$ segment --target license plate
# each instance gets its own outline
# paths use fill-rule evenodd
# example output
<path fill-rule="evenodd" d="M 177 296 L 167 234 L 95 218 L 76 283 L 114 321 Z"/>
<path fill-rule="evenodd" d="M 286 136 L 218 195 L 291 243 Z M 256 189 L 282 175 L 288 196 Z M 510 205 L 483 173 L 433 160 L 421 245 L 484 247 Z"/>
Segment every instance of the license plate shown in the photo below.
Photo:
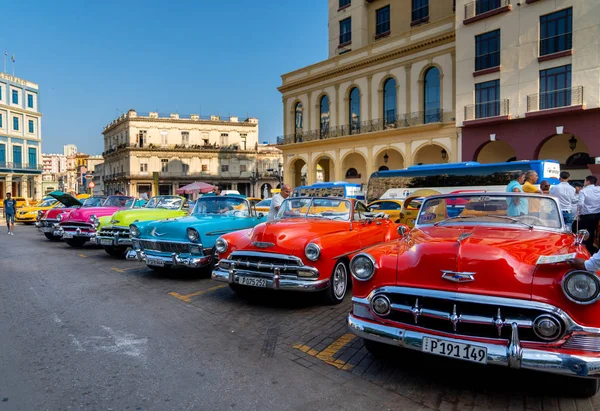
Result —
<path fill-rule="evenodd" d="M 62 236 L 62 238 L 68 239 L 69 238 L 73 238 L 74 236 L 72 232 L 69 232 L 65 231 Z"/>
<path fill-rule="evenodd" d="M 266 279 L 250 277 L 239 277 L 238 281 L 240 285 L 245 285 L 264 288 L 267 287 L 267 281 Z"/>
<path fill-rule="evenodd" d="M 146 261 L 147 265 L 162 267 L 164 267 L 165 263 L 162 259 L 157 259 L 150 257 L 146 257 Z"/>
<path fill-rule="evenodd" d="M 428 353 L 442 356 L 449 357 L 482 364 L 487 364 L 487 348 L 474 345 L 452 342 L 447 340 L 423 337 L 422 351 Z"/>
<path fill-rule="evenodd" d="M 111 238 L 101 238 L 100 240 L 100 244 L 104 246 L 112 246 L 113 244 L 113 239 Z"/>
<path fill-rule="evenodd" d="M 45 233 L 49 233 L 54 231 L 55 230 L 51 227 L 43 227 L 43 232 Z"/>

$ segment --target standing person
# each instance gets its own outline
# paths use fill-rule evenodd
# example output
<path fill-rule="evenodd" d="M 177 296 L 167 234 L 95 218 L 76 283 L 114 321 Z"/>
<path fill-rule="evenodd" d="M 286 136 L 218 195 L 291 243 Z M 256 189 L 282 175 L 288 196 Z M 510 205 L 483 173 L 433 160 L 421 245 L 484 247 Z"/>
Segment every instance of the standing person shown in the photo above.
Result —
<path fill-rule="evenodd" d="M 509 198 L 507 200 L 508 204 L 507 215 L 512 217 L 519 216 L 527 214 L 528 207 L 528 203 L 527 199 L 523 198 Z M 507 186 L 506 192 L 512 192 L 521 193 L 523 192 L 522 185 L 525 179 L 525 173 L 521 172 L 518 172 L 513 174 L 511 182 Z"/>
<path fill-rule="evenodd" d="M 525 173 L 525 181 L 522 187 L 523 192 L 527 193 L 538 194 L 542 194 L 541 190 L 535 186 L 538 180 L 538 176 L 537 172 L 533 170 L 530 170 Z M 528 199 L 529 205 L 529 215 L 532 215 L 536 217 L 540 217 L 540 200 L 536 199 Z"/>
<path fill-rule="evenodd" d="M 283 184 L 280 193 L 276 194 L 272 199 L 269 212 L 268 214 L 267 221 L 273 221 L 278 212 L 280 207 L 284 200 L 290 196 L 291 192 L 291 186 L 287 184 Z"/>
<path fill-rule="evenodd" d="M 14 221 L 16 210 L 16 200 L 12 199 L 11 193 L 7 193 L 6 198 L 4 201 L 4 213 L 8 229 L 7 234 L 10 235 L 14 235 L 14 225 L 15 219 Z"/>
<path fill-rule="evenodd" d="M 559 204 L 563 217 L 564 223 L 569 226 L 571 226 L 574 220 L 574 216 L 572 212 L 572 208 L 574 204 L 577 204 L 576 189 L 569 184 L 570 173 L 566 171 L 562 171 L 560 174 L 560 184 L 550 187 L 549 194 L 558 199 Z"/>
<path fill-rule="evenodd" d="M 591 254 L 594 254 L 597 250 L 594 244 L 596 237 L 598 223 L 600 220 L 600 187 L 596 186 L 597 180 L 595 176 L 590 175 L 585 178 L 583 189 L 580 191 L 579 196 L 578 208 L 580 216 L 579 228 L 588 230 L 590 236 L 584 243 Z"/>
<path fill-rule="evenodd" d="M 574 220 L 572 224 L 572 232 L 577 232 L 578 230 L 579 215 L 578 210 L 578 204 L 580 196 L 579 195 L 583 186 L 582 182 L 577 181 L 572 184 L 575 190 L 575 197 L 576 204 L 572 205 L 571 210 L 572 215 Z"/>

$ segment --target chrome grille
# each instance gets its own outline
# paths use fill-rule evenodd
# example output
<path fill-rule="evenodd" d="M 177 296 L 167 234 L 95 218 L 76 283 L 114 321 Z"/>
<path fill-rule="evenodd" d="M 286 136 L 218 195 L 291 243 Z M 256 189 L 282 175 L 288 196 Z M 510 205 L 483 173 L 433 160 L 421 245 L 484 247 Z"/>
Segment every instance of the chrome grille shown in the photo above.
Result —
<path fill-rule="evenodd" d="M 90 229 L 94 228 L 92 224 L 91 223 L 71 222 L 70 221 L 62 224 L 61 225 L 62 228 L 74 228 L 72 229 L 81 228 Z"/>
<path fill-rule="evenodd" d="M 140 240 L 140 244 L 144 250 L 161 252 L 168 253 L 190 253 L 189 244 L 185 243 L 167 242 L 159 242 L 144 240 Z"/>
<path fill-rule="evenodd" d="M 519 305 L 519 300 L 514 300 L 514 305 L 509 303 L 510 299 L 489 297 L 477 299 L 475 295 L 462 298 L 454 297 L 454 293 L 396 287 L 391 287 L 373 294 L 370 301 L 380 295 L 387 297 L 391 304 L 391 312 L 383 318 L 400 323 L 417 326 L 432 330 L 459 335 L 508 340 L 511 335 L 511 324 L 516 323 L 519 328 L 519 334 L 522 341 L 527 341 L 549 343 L 539 338 L 534 332 L 533 327 L 535 319 L 543 314 L 549 315 L 556 319 L 562 326 L 562 331 L 554 341 L 561 339 L 567 327 L 563 318 L 548 310 L 534 306 Z M 410 292 L 393 292 L 396 290 L 405 290 Z"/>
<path fill-rule="evenodd" d="M 277 268 L 282 276 L 292 276 L 296 277 L 298 269 L 303 266 L 302 260 L 297 257 L 281 254 L 258 252 L 233 252 L 226 260 L 222 260 L 224 265 L 235 263 L 235 267 L 242 270 L 260 274 L 274 275 Z"/>
<path fill-rule="evenodd" d="M 112 227 L 105 227 L 100 230 L 99 235 L 102 236 L 113 237 L 117 235 L 121 238 L 129 238 L 130 236 L 130 229 L 127 227 L 120 227 L 114 226 Z"/>
<path fill-rule="evenodd" d="M 43 219 L 45 220 L 41 220 L 41 223 L 42 227 L 50 227 L 54 224 L 58 222 L 58 220 L 54 219 L 49 220 L 47 219 Z"/>
<path fill-rule="evenodd" d="M 562 348 L 566 349 L 579 350 L 589 351 L 600 352 L 600 336 L 589 335 L 575 334 L 569 338 Z"/>

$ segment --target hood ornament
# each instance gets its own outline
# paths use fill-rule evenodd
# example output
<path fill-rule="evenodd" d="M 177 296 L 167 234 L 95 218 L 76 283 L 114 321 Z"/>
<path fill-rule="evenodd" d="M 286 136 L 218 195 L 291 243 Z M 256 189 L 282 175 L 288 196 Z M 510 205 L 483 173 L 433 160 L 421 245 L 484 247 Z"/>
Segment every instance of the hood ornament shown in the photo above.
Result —
<path fill-rule="evenodd" d="M 460 234 L 457 240 L 459 244 L 464 240 L 473 235 L 473 233 L 472 232 L 466 233 L 468 232 L 464 232 Z"/>
<path fill-rule="evenodd" d="M 458 283 L 464 283 L 474 281 L 475 279 L 474 275 L 477 273 L 473 272 L 456 272 L 448 270 L 442 270 L 442 278 L 446 280 Z"/>
<path fill-rule="evenodd" d="M 157 237 L 161 237 L 166 234 L 164 233 L 158 233 L 156 229 L 155 227 L 152 231 L 152 235 Z"/>

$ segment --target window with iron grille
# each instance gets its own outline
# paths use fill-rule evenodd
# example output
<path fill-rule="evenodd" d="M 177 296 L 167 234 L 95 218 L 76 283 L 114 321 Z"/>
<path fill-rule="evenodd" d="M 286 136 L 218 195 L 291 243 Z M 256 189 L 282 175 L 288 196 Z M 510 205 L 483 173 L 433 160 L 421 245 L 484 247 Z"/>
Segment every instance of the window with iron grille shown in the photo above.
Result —
<path fill-rule="evenodd" d="M 246 172 L 247 170 L 247 165 L 242 165 L 244 164 L 240 165 L 240 172 Z"/>
<path fill-rule="evenodd" d="M 189 132 L 187 131 L 182 131 L 181 134 L 182 140 L 182 144 L 189 144 Z"/>
<path fill-rule="evenodd" d="M 168 172 L 168 159 L 161 159 L 161 171 L 164 172 Z"/>
<path fill-rule="evenodd" d="M 572 49 L 572 8 L 562 10 L 540 17 L 540 56 L 551 54 Z"/>
<path fill-rule="evenodd" d="M 499 80 L 493 80 L 488 82 L 480 83 L 475 85 L 476 90 L 475 97 L 476 108 L 475 113 L 476 118 L 484 118 L 498 116 L 500 112 L 500 91 Z"/>
<path fill-rule="evenodd" d="M 475 71 L 491 68 L 500 66 L 500 29 L 498 29 L 493 31 L 479 35 L 475 37 L 476 43 Z"/>
<path fill-rule="evenodd" d="M 570 106 L 571 104 L 571 65 L 562 66 L 540 71 L 540 91 L 539 110 Z"/>
<path fill-rule="evenodd" d="M 339 22 L 340 28 L 340 33 L 339 44 L 343 44 L 350 43 L 351 41 L 351 18 L 347 18 Z"/>
<path fill-rule="evenodd" d="M 351 4 L 351 0 L 339 0 L 339 9 L 343 8 Z"/>
<path fill-rule="evenodd" d="M 429 0 L 412 0 L 412 21 L 415 22 L 420 21 L 426 19 L 429 15 Z"/>
<path fill-rule="evenodd" d="M 376 11 L 376 37 L 390 32 L 390 5 L 381 8 Z"/>

